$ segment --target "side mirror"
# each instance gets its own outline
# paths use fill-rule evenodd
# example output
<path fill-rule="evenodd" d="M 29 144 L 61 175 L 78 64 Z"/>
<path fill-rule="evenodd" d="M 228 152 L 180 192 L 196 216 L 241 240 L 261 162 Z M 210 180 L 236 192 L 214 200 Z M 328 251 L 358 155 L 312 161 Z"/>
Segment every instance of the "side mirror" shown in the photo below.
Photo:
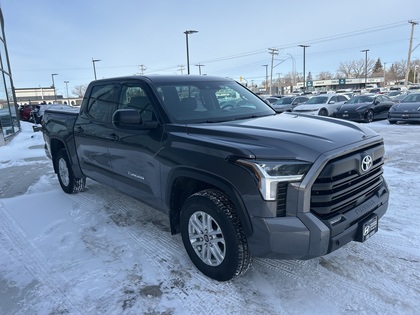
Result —
<path fill-rule="evenodd" d="M 157 121 L 143 122 L 140 114 L 137 110 L 131 109 L 121 109 L 114 112 L 112 119 L 113 126 L 119 129 L 132 130 L 144 130 L 153 129 L 157 127 L 159 123 Z"/>
<path fill-rule="evenodd" d="M 335 104 L 335 101 L 330 101 L 329 104 Z"/>

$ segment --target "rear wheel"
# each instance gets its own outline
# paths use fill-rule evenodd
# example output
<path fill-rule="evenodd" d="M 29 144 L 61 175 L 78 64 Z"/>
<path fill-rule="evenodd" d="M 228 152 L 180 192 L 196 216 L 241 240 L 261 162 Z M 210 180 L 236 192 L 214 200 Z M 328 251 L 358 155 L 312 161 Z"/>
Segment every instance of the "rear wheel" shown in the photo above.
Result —
<path fill-rule="evenodd" d="M 58 179 L 61 187 L 63 191 L 69 194 L 73 194 L 84 190 L 86 182 L 86 178 L 76 178 L 70 165 L 69 159 L 67 153 L 65 149 L 61 149 L 57 154 L 55 158 L 55 163 Z"/>
<path fill-rule="evenodd" d="M 219 281 L 227 281 L 246 272 L 251 264 L 251 257 L 246 238 L 243 228 L 232 203 L 227 195 L 220 191 L 212 189 L 208 189 L 194 194 L 188 198 L 182 207 L 180 221 L 181 233 L 184 245 L 189 256 L 196 267 L 204 274 L 209 277 Z"/>

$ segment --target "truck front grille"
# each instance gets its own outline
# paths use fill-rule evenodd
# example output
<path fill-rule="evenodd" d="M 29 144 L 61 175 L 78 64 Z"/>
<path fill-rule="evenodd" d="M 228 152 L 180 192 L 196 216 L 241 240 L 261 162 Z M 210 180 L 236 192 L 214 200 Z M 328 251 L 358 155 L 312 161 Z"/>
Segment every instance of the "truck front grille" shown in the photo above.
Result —
<path fill-rule="evenodd" d="M 384 147 L 383 143 L 375 145 L 339 158 L 329 161 L 316 180 L 311 191 L 311 211 L 323 218 L 327 218 L 332 214 L 343 213 L 359 205 L 368 199 L 377 192 L 383 181 L 382 175 L 383 173 Z M 367 156 L 372 157 L 373 163 L 370 169 L 365 172 L 362 169 L 362 160 Z"/>

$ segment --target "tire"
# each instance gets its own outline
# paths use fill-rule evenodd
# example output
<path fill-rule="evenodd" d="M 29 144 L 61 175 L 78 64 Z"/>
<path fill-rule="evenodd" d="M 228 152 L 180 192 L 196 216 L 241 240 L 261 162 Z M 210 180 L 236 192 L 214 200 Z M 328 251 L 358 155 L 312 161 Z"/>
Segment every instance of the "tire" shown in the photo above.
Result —
<path fill-rule="evenodd" d="M 388 120 L 390 124 L 396 124 L 397 122 L 398 121 L 394 121 Z"/>
<path fill-rule="evenodd" d="M 63 191 L 69 194 L 74 194 L 83 191 L 85 187 L 86 182 L 86 178 L 76 178 L 70 165 L 69 159 L 67 153 L 65 149 L 61 149 L 57 154 L 55 158 L 55 166 L 59 182 L 61 187 Z"/>
<path fill-rule="evenodd" d="M 326 109 L 322 109 L 320 110 L 318 115 L 323 116 L 328 116 L 328 113 Z"/>
<path fill-rule="evenodd" d="M 374 114 L 372 110 L 369 110 L 366 114 L 365 118 L 365 122 L 368 123 L 372 122 L 374 119 Z"/>
<path fill-rule="evenodd" d="M 181 210 L 180 223 L 182 239 L 186 250 L 191 260 L 197 268 L 205 275 L 213 279 L 220 281 L 227 281 L 243 274 L 248 270 L 252 260 L 246 237 L 243 228 L 232 203 L 228 196 L 219 190 L 209 189 L 194 194 L 187 199 Z"/>

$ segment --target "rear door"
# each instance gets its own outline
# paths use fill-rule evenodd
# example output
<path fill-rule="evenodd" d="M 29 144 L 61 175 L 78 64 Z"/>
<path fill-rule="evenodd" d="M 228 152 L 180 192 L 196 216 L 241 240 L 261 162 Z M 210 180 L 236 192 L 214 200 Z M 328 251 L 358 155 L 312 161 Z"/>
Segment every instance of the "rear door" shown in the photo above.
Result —
<path fill-rule="evenodd" d="M 116 110 L 119 91 L 119 85 L 111 83 L 101 85 L 95 85 L 89 92 L 89 98 L 86 104 L 83 108 L 75 124 L 74 133 L 76 147 L 78 159 L 83 172 L 86 176 L 104 184 L 112 185 L 112 172 L 108 149 L 108 144 L 112 138 L 111 119 L 112 113 Z"/>
<path fill-rule="evenodd" d="M 122 129 L 112 125 L 112 133 L 114 136 L 109 146 L 109 151 L 113 174 L 114 187 L 126 193 L 151 205 L 161 207 L 161 195 L 160 164 L 158 160 L 158 153 L 160 148 L 163 131 L 162 125 L 156 123 L 156 127 L 149 129 Z M 156 113 L 155 104 L 147 85 L 141 81 L 135 81 L 122 84 L 120 97 L 118 103 L 118 109 L 133 109 L 139 112 L 143 122 L 151 124 L 158 121 Z"/>

